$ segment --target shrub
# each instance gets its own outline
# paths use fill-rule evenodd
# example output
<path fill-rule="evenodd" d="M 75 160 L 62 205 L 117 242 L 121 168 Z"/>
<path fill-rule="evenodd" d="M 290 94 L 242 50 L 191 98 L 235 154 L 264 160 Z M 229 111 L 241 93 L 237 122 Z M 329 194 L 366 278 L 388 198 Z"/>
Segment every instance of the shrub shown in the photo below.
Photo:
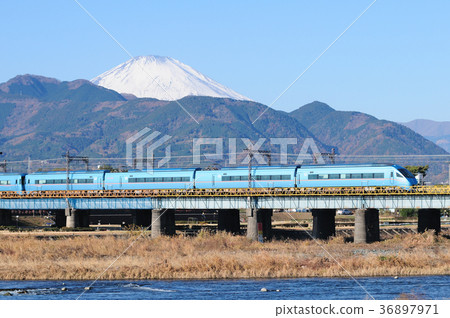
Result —
<path fill-rule="evenodd" d="M 404 218 L 409 217 L 417 217 L 418 215 L 418 211 L 417 209 L 413 209 L 409 208 L 410 209 L 400 209 L 399 212 L 400 216 Z"/>

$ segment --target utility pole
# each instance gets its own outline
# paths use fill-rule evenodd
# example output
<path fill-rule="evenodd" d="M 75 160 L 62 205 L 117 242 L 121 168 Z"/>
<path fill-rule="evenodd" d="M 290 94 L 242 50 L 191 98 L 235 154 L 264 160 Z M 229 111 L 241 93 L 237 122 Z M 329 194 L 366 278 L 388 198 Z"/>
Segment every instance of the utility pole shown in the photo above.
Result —
<path fill-rule="evenodd" d="M 89 170 L 89 158 L 87 157 L 71 156 L 69 150 L 68 150 L 66 154 L 63 156 L 66 160 L 66 182 L 67 190 L 69 190 L 70 180 L 69 174 L 70 172 L 70 163 L 73 161 L 83 161 L 86 165 L 86 170 Z"/>
<path fill-rule="evenodd" d="M 271 155 L 270 151 L 262 150 L 254 150 L 251 148 L 245 148 L 244 151 L 249 155 L 248 170 L 248 188 L 250 188 L 252 187 L 251 182 L 252 184 L 252 176 L 251 172 L 252 168 L 252 161 L 255 154 L 260 155 L 262 155 L 268 158 L 268 163 L 270 167 L 271 163 Z"/>
<path fill-rule="evenodd" d="M 246 212 L 247 220 L 247 237 L 253 240 L 263 242 L 263 225 L 262 221 L 258 222 L 259 217 L 257 216 L 262 212 L 257 210 L 253 201 L 252 203 L 252 195 L 249 191 L 249 196 L 247 197 L 247 201 L 248 207 Z M 248 153 L 249 157 L 248 168 L 248 186 L 249 190 L 252 188 L 252 161 L 255 155 L 262 155 L 268 158 L 268 162 L 270 166 L 271 160 L 271 154 L 269 151 L 261 150 L 255 150 L 250 147 L 243 150 Z"/>

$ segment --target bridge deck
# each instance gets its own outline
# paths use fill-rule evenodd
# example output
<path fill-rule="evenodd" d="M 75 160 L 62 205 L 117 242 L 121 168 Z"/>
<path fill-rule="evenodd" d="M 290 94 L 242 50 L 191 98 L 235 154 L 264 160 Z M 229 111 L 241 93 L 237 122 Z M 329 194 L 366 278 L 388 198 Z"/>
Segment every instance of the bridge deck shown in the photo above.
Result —
<path fill-rule="evenodd" d="M 340 196 L 344 197 L 353 196 L 445 196 L 450 195 L 450 186 L 416 186 L 408 190 L 397 187 L 338 187 L 316 188 L 246 188 L 224 189 L 169 189 L 117 190 L 90 190 L 78 191 L 74 190 L 66 191 L 38 191 L 19 194 L 15 192 L 0 192 L 0 199 L 17 199 L 64 198 L 161 198 L 194 197 L 301 197 L 330 196 Z"/>

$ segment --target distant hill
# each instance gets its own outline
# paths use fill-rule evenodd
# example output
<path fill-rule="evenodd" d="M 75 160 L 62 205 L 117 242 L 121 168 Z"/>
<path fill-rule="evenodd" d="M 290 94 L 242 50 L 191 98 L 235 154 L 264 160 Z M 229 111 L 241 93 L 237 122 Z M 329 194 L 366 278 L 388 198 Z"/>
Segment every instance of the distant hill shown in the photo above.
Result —
<path fill-rule="evenodd" d="M 301 123 L 313 134 L 324 143 L 337 146 L 341 154 L 360 155 L 383 155 L 430 154 L 445 154 L 446 152 L 441 148 L 405 126 L 390 121 L 380 120 L 370 115 L 358 112 L 346 111 L 337 111 L 325 104 L 318 101 L 305 105 L 289 114 Z"/>
<path fill-rule="evenodd" d="M 406 123 L 401 123 L 405 126 L 411 129 L 432 141 L 444 149 L 448 152 L 450 152 L 450 121 L 439 122 L 430 120 L 421 119 L 417 119 Z"/>

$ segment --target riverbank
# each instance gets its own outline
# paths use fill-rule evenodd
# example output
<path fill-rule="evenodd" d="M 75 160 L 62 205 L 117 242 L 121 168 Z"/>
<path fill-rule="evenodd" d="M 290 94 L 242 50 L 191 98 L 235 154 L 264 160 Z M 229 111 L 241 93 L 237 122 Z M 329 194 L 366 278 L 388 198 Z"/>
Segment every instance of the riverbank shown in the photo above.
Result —
<path fill-rule="evenodd" d="M 320 245 L 311 240 L 297 240 L 275 241 L 263 243 L 252 242 L 241 236 L 234 236 L 223 233 L 213 235 L 203 232 L 198 237 L 163 237 L 151 240 L 147 235 L 136 240 L 139 234 L 130 232 L 126 235 L 79 236 L 46 236 L 33 233 L 26 235 L 0 234 L 0 280 L 59 280 L 126 279 L 221 279 L 254 278 L 333 277 L 367 276 L 450 275 L 450 240 L 447 234 L 436 236 L 430 233 L 400 235 L 385 241 L 369 244 L 346 243 L 344 237 L 336 237 L 328 241 L 319 241 Z M 116 261 L 117 257 L 132 244 L 134 244 Z"/>

